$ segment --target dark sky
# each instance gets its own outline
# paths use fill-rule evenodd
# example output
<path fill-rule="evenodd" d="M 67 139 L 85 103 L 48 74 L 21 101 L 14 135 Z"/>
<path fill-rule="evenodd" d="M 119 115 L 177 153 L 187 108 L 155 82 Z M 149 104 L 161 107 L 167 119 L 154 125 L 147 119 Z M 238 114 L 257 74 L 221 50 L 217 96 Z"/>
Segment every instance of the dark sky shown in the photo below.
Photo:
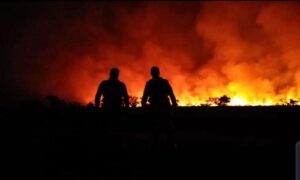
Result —
<path fill-rule="evenodd" d="M 1 87 L 0 91 L 2 100 L 10 101 L 32 95 L 29 89 L 23 87 L 28 87 L 28 84 L 33 83 L 34 85 L 34 79 L 39 78 L 39 72 L 36 68 L 42 68 L 39 65 L 39 54 L 45 51 L 53 39 L 52 34 L 56 31 L 60 31 L 64 24 L 65 20 L 74 18 L 72 16 L 80 15 L 80 10 L 84 3 L 40 3 L 36 2 L 30 3 L 22 3 L 18 2 L 10 3 L 4 2 L 6 3 L 1 3 L 1 28 L 0 30 L 1 46 L 2 51 L 0 64 L 1 72 Z M 24 78 L 24 76 L 30 76 L 30 78 Z"/>

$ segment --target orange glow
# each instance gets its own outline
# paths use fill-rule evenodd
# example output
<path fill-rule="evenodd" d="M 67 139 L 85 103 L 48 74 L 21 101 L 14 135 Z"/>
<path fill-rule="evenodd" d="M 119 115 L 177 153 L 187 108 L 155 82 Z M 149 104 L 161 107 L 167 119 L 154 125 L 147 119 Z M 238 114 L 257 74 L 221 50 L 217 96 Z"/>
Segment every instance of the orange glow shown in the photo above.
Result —
<path fill-rule="evenodd" d="M 108 78 L 109 69 L 117 66 L 120 70 L 120 80 L 126 84 L 128 91 L 131 96 L 141 97 L 146 82 L 150 77 L 150 67 L 156 65 L 160 67 L 162 77 L 168 79 L 181 106 L 205 104 L 209 97 L 219 97 L 226 95 L 232 99 L 228 105 L 274 105 L 283 104 L 291 99 L 300 101 L 300 5 L 296 2 L 233 2 L 181 3 L 148 2 L 130 11 L 127 7 L 113 8 L 109 11 L 114 18 L 110 21 L 104 18 L 105 13 L 95 7 L 87 11 L 87 15 L 70 25 L 70 32 L 78 31 L 78 37 L 96 39 L 96 43 L 85 51 L 81 50 L 79 45 L 80 53 L 71 50 L 61 53 L 58 59 L 68 59 L 73 62 L 62 72 L 50 77 L 46 93 L 52 92 L 64 98 L 80 101 L 85 104 L 93 101 L 98 86 L 101 81 Z M 64 86 L 57 85 L 57 79 L 63 81 Z M 108 30 L 104 28 L 105 23 L 110 25 Z M 295 104 L 300 105 L 299 101 Z"/>

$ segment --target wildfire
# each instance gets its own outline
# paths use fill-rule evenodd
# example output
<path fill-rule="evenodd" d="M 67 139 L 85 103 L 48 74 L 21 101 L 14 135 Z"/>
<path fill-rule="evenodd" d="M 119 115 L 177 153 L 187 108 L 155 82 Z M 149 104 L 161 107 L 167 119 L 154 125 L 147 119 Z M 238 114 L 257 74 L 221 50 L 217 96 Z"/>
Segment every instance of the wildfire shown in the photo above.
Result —
<path fill-rule="evenodd" d="M 40 78 L 25 75 L 26 83 L 31 91 L 46 95 L 54 94 L 67 100 L 73 100 L 85 103 L 93 102 L 97 88 L 101 80 L 107 79 L 110 68 L 117 66 L 120 70 L 120 80 L 126 84 L 129 95 L 141 98 L 145 84 L 150 78 L 150 67 L 155 65 L 160 67 L 162 77 L 168 79 L 181 106 L 189 106 L 214 105 L 220 103 L 218 99 L 224 95 L 231 99 L 225 104 L 230 106 L 289 105 L 300 105 L 300 33 L 300 4 L 296 2 L 155 2 L 133 3 L 91 3 L 86 6 L 78 8 L 74 16 L 67 15 L 60 18 L 47 18 L 44 13 L 39 17 L 41 21 L 54 24 L 58 21 L 57 30 L 50 32 L 51 36 L 46 36 L 47 48 L 39 51 L 38 62 L 32 69 Z M 17 65 L 22 68 L 27 66 Z M 33 42 L 32 38 L 27 42 Z"/>
<path fill-rule="evenodd" d="M 134 96 L 141 97 L 145 82 L 150 78 L 148 71 L 151 65 L 157 65 L 161 67 L 163 76 L 169 80 L 179 101 L 179 106 L 197 106 L 209 104 L 208 99 L 212 97 L 220 97 L 225 94 L 230 98 L 229 106 L 249 106 L 292 105 L 299 105 L 300 91 L 299 85 L 300 81 L 300 64 L 298 60 L 300 56 L 300 41 L 299 36 L 300 30 L 300 8 L 299 3 L 229 3 L 216 2 L 200 4 L 199 9 L 193 11 L 197 16 L 194 22 L 189 19 L 193 14 L 187 10 L 190 6 L 179 7 L 168 4 L 156 5 L 150 4 L 144 12 L 137 12 L 136 16 L 126 15 L 135 18 L 143 17 L 145 22 L 132 28 L 132 21 L 125 18 L 125 29 L 145 42 L 141 49 L 142 57 L 136 58 L 125 52 L 118 52 L 108 49 L 106 59 L 113 62 L 117 59 L 122 59 L 116 63 L 123 72 L 121 79 L 128 84 L 129 93 Z M 162 11 L 182 11 L 182 18 L 175 14 L 167 15 Z M 92 92 L 85 102 L 94 100 Z M 156 39 L 153 35 L 157 35 L 160 39 Z M 157 7 L 159 7 L 157 12 L 153 13 Z M 145 36 L 149 32 L 149 39 Z M 168 25 L 174 28 L 169 29 Z M 184 27 L 179 25 L 189 26 Z"/>

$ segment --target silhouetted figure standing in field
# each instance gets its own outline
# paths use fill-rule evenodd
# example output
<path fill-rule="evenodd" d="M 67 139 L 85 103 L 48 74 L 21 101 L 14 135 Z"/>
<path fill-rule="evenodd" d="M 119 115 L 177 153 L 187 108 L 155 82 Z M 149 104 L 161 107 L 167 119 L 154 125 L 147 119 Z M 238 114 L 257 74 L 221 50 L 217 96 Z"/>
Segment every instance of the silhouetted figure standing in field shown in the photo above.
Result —
<path fill-rule="evenodd" d="M 144 92 L 142 99 L 142 106 L 145 107 L 147 102 L 148 101 L 149 101 L 151 109 L 159 111 L 163 111 L 167 110 L 171 107 L 170 100 L 171 98 L 172 106 L 177 106 L 177 104 L 176 99 L 171 86 L 170 85 L 168 81 L 160 77 L 160 72 L 158 67 L 155 66 L 151 68 L 151 72 L 152 78 L 147 82 L 145 87 Z"/>
<path fill-rule="evenodd" d="M 103 152 L 100 158 L 111 159 L 115 156 L 110 156 L 109 149 L 115 146 L 115 144 L 119 143 L 121 139 L 120 137 L 111 132 L 116 130 L 123 126 L 121 121 L 123 114 L 123 109 L 129 107 L 129 98 L 126 86 L 123 82 L 119 81 L 119 70 L 116 68 L 111 68 L 109 75 L 109 79 L 102 81 L 99 86 L 95 98 L 95 104 L 96 108 L 100 107 L 101 111 L 96 111 L 98 112 L 96 122 L 96 126 L 92 127 L 94 135 L 92 135 L 92 139 L 95 143 L 96 147 L 101 147 Z"/>
<path fill-rule="evenodd" d="M 110 78 L 101 82 L 98 88 L 95 99 L 95 107 L 99 107 L 100 103 L 100 99 L 102 95 L 103 96 L 102 103 L 102 108 L 107 111 L 117 111 L 121 109 L 123 104 L 126 107 L 130 106 L 129 105 L 129 99 L 126 87 L 124 83 L 118 80 L 119 74 L 119 70 L 116 68 L 112 68 L 110 71 Z"/>
<path fill-rule="evenodd" d="M 151 117 L 153 124 L 154 141 L 157 143 L 162 140 L 164 133 L 167 137 L 167 143 L 173 143 L 173 135 L 174 129 L 173 125 L 171 121 L 170 112 L 172 106 L 176 108 L 177 104 L 176 99 L 171 86 L 167 80 L 160 77 L 160 72 L 158 67 L 154 66 L 151 69 L 152 79 L 147 82 L 145 87 L 142 99 L 142 107 L 148 107 L 147 102 L 149 102 L 150 117 Z M 170 102 L 171 99 L 171 104 Z"/>
<path fill-rule="evenodd" d="M 102 137 L 102 135 L 106 136 L 109 131 L 117 128 L 121 125 L 120 121 L 122 114 L 122 108 L 127 108 L 129 105 L 129 99 L 126 87 L 124 83 L 118 80 L 119 75 L 119 71 L 117 68 L 113 68 L 110 70 L 109 79 L 107 80 L 103 80 L 100 84 L 97 91 L 95 98 L 95 105 L 97 109 L 100 104 L 101 99 L 101 110 L 99 116 L 99 122 L 97 119 L 96 124 L 99 123 L 101 130 L 96 129 L 96 133 L 100 133 L 99 136 Z M 103 141 L 110 142 L 111 137 L 107 136 Z"/>

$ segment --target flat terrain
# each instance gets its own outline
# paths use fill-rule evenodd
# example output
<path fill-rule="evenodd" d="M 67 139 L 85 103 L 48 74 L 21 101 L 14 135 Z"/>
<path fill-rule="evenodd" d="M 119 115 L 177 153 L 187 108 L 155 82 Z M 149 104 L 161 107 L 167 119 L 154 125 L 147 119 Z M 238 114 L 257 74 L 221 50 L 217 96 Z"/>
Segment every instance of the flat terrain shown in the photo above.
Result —
<path fill-rule="evenodd" d="M 116 115 L 117 118 L 105 117 L 101 111 L 84 107 L 71 107 L 48 109 L 29 107 L 1 112 L 4 136 L 3 142 L 5 162 L 9 179 L 23 178 L 36 179 L 155 179 L 159 178 L 172 179 L 257 179 L 295 179 L 295 145 L 299 138 L 299 123 L 300 107 L 284 106 L 277 106 L 273 107 L 180 107 L 172 111 L 170 116 L 175 128 L 174 138 L 177 144 L 176 148 L 168 144 L 154 144 L 153 137 L 152 120 L 147 112 L 138 108 L 128 110 Z"/>

